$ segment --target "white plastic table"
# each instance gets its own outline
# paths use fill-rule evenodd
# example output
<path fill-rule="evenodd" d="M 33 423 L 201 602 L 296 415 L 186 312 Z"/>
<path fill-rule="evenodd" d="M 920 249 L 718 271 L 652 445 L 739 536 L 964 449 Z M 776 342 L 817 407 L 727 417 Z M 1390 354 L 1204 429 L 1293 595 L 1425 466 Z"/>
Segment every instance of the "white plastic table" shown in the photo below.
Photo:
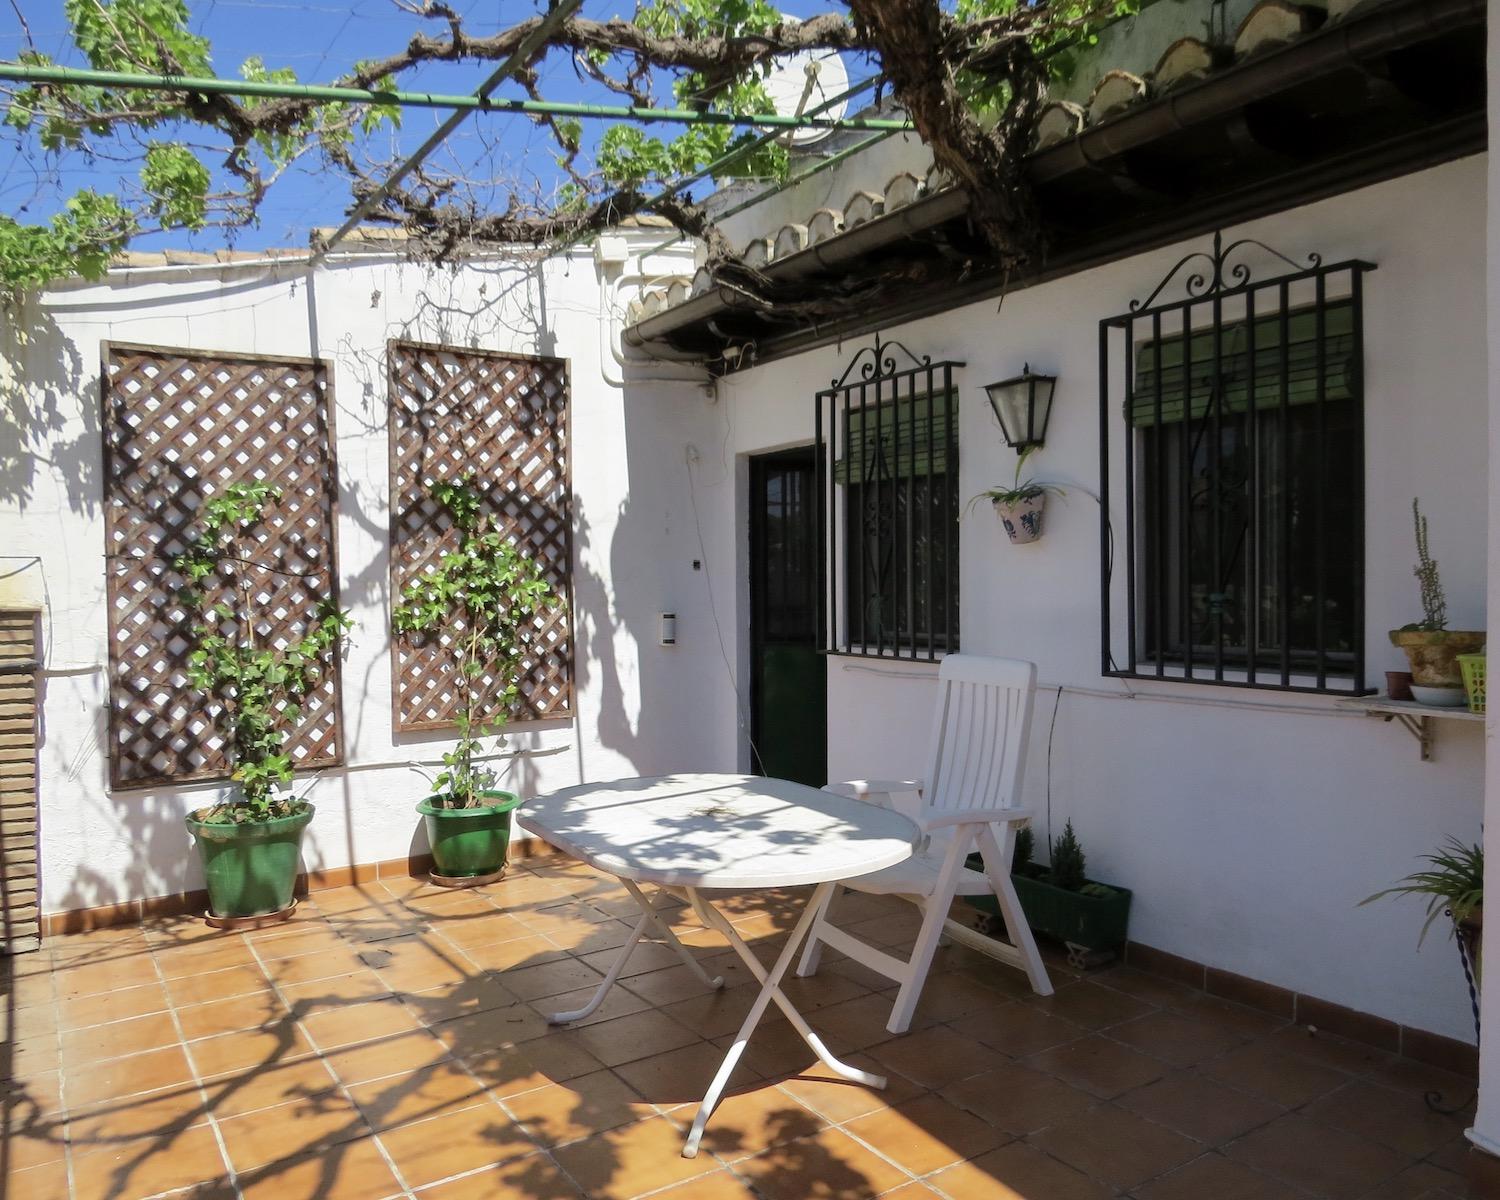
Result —
<path fill-rule="evenodd" d="M 818 1057 L 841 1077 L 884 1088 L 886 1079 L 836 1060 L 779 987 L 827 894 L 839 881 L 889 867 L 908 858 L 921 835 L 917 827 L 900 813 L 784 780 L 734 775 L 675 775 L 580 785 L 529 801 L 518 813 L 519 824 L 556 847 L 621 880 L 641 908 L 642 916 L 587 1006 L 548 1017 L 554 1024 L 580 1020 L 596 1010 L 647 932 L 673 948 L 707 987 L 722 987 L 722 979 L 710 979 L 660 916 L 658 906 L 663 892 L 685 898 L 705 925 L 721 932 L 762 986 L 696 1113 L 682 1154 L 694 1158 L 706 1123 L 767 1006 L 773 999 Z M 717 889 L 754 890 L 814 884 L 817 886 L 769 972 L 704 892 Z M 641 884 L 655 884 L 661 889 L 655 898 L 645 896 Z"/>

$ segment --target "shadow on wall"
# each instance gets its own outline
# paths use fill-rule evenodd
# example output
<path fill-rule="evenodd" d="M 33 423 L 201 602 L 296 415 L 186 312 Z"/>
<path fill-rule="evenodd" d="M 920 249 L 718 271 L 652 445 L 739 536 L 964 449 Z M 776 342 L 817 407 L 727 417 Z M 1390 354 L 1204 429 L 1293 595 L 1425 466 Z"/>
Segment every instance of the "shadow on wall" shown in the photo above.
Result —
<path fill-rule="evenodd" d="M 30 296 L 0 302 L 0 500 L 24 512 L 34 500 L 38 474 L 44 471 L 65 489 L 70 510 L 90 515 L 99 511 L 102 503 L 98 397 L 85 376 L 81 356 L 50 315 Z M 63 431 L 75 421 L 68 409 L 76 403 L 82 425 L 77 437 L 66 439 Z"/>

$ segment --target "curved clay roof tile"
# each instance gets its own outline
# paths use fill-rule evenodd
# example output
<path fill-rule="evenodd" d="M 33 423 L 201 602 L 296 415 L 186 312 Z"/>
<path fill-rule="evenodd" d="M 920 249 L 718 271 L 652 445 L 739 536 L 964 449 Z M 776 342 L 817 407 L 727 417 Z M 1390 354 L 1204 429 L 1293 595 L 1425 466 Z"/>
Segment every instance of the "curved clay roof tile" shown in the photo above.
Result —
<path fill-rule="evenodd" d="M 769 237 L 760 237 L 750 241 L 746 246 L 743 255 L 744 262 L 748 265 L 754 267 L 764 266 L 772 259 L 774 250 L 773 239 Z"/>
<path fill-rule="evenodd" d="M 1095 86 L 1087 105 L 1088 116 L 1091 123 L 1098 123 L 1145 98 L 1148 94 L 1148 85 L 1144 79 L 1125 70 L 1115 69 L 1106 73 Z"/>
<path fill-rule="evenodd" d="M 1209 74 L 1216 66 L 1216 56 L 1213 48 L 1199 38 L 1185 37 L 1173 42 L 1161 56 L 1151 74 L 1153 86 L 1158 92 L 1164 92 L 1182 84 L 1202 78 Z"/>
<path fill-rule="evenodd" d="M 773 245 L 773 254 L 776 259 L 784 258 L 803 250 L 808 244 L 808 225 L 793 223 L 789 223 L 781 227 L 775 237 Z"/>
<path fill-rule="evenodd" d="M 1085 122 L 1085 111 L 1080 105 L 1067 101 L 1054 101 L 1045 106 L 1037 121 L 1035 142 L 1037 149 L 1043 149 L 1071 138 L 1081 131 Z"/>
<path fill-rule="evenodd" d="M 903 171 L 892 177 L 886 184 L 883 190 L 884 212 L 888 213 L 914 202 L 922 195 L 925 188 L 923 181 L 916 175 L 910 172 Z"/>
<path fill-rule="evenodd" d="M 1235 35 L 1234 50 L 1236 58 L 1243 58 L 1294 41 L 1308 31 L 1312 24 L 1309 11 L 1286 0 L 1262 0 L 1246 16 Z"/>
<path fill-rule="evenodd" d="M 841 233 L 844 228 L 843 215 L 840 211 L 828 208 L 823 208 L 816 211 L 808 221 L 807 225 L 809 245 L 825 241 Z"/>
<path fill-rule="evenodd" d="M 855 192 L 844 205 L 843 213 L 845 229 L 851 229 L 882 215 L 884 209 L 884 198 L 872 192 L 861 190 Z"/>

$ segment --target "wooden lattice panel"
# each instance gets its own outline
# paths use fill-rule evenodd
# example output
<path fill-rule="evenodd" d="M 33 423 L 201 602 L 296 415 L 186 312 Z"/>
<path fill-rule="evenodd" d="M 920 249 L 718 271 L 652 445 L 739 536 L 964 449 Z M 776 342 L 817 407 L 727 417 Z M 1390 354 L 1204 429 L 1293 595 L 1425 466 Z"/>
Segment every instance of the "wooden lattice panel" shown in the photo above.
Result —
<path fill-rule="evenodd" d="M 13 954 L 37 949 L 40 945 L 37 790 L 38 713 L 37 704 L 38 614 L 34 611 L 0 610 L 0 952 Z"/>
<path fill-rule="evenodd" d="M 569 716 L 572 708 L 571 559 L 571 487 L 568 466 L 569 379 L 566 360 L 394 341 L 388 346 L 390 434 L 392 586 L 394 596 L 457 542 L 446 513 L 429 497 L 432 483 L 455 482 L 470 472 L 496 518 L 498 528 L 540 564 L 554 589 L 570 603 L 538 618 L 522 668 L 517 702 L 506 718 L 511 723 Z M 461 630 L 456 626 L 436 644 L 420 644 L 404 638 L 393 641 L 393 722 L 398 731 L 451 728 L 459 704 L 454 670 L 443 646 Z"/>
<path fill-rule="evenodd" d="M 331 388 L 324 363 L 106 343 L 102 373 L 110 652 L 110 766 L 113 787 L 135 787 L 164 781 L 222 777 L 226 770 L 222 741 L 214 728 L 212 703 L 188 683 L 185 669 L 193 617 L 178 596 L 182 583 L 170 563 L 184 548 L 201 505 L 235 482 L 268 481 L 284 492 L 261 525 L 250 569 L 263 646 L 285 646 L 305 634 L 305 617 L 324 596 L 338 600 L 335 543 L 336 479 Z M 298 767 L 327 766 L 341 762 L 341 729 L 337 665 L 303 704 L 303 717 L 288 746 Z"/>

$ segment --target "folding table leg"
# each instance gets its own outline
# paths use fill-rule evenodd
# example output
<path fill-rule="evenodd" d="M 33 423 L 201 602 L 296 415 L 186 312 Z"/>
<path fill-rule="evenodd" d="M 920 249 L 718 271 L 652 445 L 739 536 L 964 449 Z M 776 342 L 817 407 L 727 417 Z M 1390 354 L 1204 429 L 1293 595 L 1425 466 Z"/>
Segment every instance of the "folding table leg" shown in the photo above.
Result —
<path fill-rule="evenodd" d="M 693 889 L 686 889 L 693 908 L 705 922 L 720 930 L 762 986 L 697 1111 L 683 1150 L 683 1157 L 696 1157 L 706 1122 L 714 1110 L 755 1028 L 773 999 L 822 1062 L 843 1077 L 878 1088 L 886 1087 L 886 1077 L 858 1069 L 835 1058 L 780 989 L 780 983 L 835 883 L 824 883 L 817 886 L 769 973 L 729 921 Z"/>
<path fill-rule="evenodd" d="M 660 918 L 655 902 L 647 898 L 636 883 L 630 880 L 620 880 L 651 920 L 654 934 L 675 950 L 680 959 L 705 986 L 714 989 L 723 988 L 725 980 L 720 976 L 710 977 L 695 957 L 680 941 L 667 923 Z"/>
<path fill-rule="evenodd" d="M 564 1024 L 583 1019 L 591 1015 L 599 1008 L 609 991 L 617 981 L 636 946 L 650 930 L 669 944 L 707 987 L 720 989 L 724 982 L 722 977 L 710 978 L 660 917 L 655 901 L 647 897 L 633 881 L 621 880 L 640 906 L 642 914 L 628 939 L 621 947 L 608 972 L 587 1004 L 579 1009 L 551 1014 L 545 1019 L 552 1024 Z"/>

